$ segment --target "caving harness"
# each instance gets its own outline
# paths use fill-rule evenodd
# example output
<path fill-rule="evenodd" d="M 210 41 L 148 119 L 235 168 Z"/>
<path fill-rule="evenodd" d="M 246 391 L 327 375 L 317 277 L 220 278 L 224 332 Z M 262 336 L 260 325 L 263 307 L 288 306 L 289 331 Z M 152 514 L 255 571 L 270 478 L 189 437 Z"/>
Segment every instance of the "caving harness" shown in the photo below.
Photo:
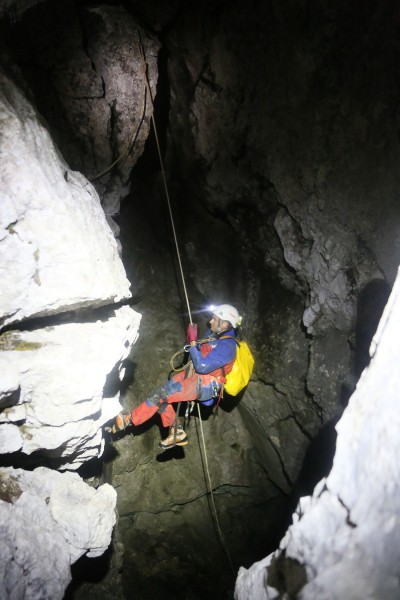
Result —
<path fill-rule="evenodd" d="M 218 384 L 222 383 L 220 390 L 220 398 L 225 390 L 229 395 L 234 396 L 238 395 L 249 383 L 254 364 L 254 358 L 248 345 L 244 340 L 239 341 L 235 336 L 223 335 L 217 338 L 210 337 L 198 340 L 198 346 L 212 341 L 224 339 L 234 339 L 237 346 L 236 356 L 230 371 L 226 374 L 224 367 L 220 367 L 222 376 L 225 380 L 224 382 L 218 381 L 218 377 L 214 378 Z M 191 345 L 186 345 L 180 350 L 173 355 L 170 362 L 173 372 L 179 372 L 185 369 L 189 370 L 193 368 L 191 360 L 182 366 L 178 367 L 174 367 L 174 360 L 179 356 L 189 351 Z"/>
<path fill-rule="evenodd" d="M 236 396 L 246 387 L 250 379 L 254 363 L 254 359 L 246 341 L 238 341 L 236 337 L 228 335 L 221 335 L 218 337 L 209 337 L 199 340 L 196 344 L 200 345 L 223 339 L 234 339 L 236 343 L 237 347 L 236 357 L 232 364 L 230 372 L 226 373 L 224 366 L 220 367 L 221 375 L 212 377 L 210 384 L 214 390 L 213 399 L 211 400 L 216 400 L 217 411 L 225 390 L 231 396 Z M 187 344 L 180 350 L 173 355 L 170 362 L 172 371 L 177 372 L 185 371 L 184 379 L 194 374 L 194 370 L 193 364 L 191 360 L 179 367 L 175 367 L 174 360 L 183 354 L 189 352 L 191 346 Z M 172 445 L 176 446 L 176 433 L 178 429 L 178 423 L 181 403 L 179 402 L 177 406 L 175 421 L 173 427 L 174 436 Z M 194 409 L 195 401 L 191 401 L 187 403 L 185 414 L 187 420 Z M 200 397 L 203 380 L 199 376 L 198 391 L 198 401 Z"/>

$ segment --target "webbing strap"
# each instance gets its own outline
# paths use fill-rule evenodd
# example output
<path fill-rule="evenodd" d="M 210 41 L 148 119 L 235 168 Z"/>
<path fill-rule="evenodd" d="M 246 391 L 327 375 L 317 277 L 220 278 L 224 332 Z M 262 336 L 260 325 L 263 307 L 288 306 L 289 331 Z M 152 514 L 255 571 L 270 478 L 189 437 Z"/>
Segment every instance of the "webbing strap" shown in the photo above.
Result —
<path fill-rule="evenodd" d="M 240 347 L 240 343 L 235 336 L 230 336 L 226 335 L 228 336 L 222 336 L 217 339 L 234 339 L 238 347 Z M 222 366 L 221 369 L 223 376 L 226 380 L 226 374 L 224 366 Z M 222 391 L 222 388 L 221 389 Z"/>
<path fill-rule="evenodd" d="M 240 343 L 235 336 L 230 336 L 226 335 L 228 336 L 222 336 L 216 339 L 234 339 L 238 347 L 240 347 Z"/>

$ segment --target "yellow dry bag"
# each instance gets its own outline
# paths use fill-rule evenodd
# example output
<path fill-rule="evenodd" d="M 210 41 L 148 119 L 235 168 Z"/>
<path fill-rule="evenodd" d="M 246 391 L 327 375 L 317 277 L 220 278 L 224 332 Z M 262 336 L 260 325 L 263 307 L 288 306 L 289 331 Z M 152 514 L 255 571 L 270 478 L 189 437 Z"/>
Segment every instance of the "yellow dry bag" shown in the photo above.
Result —
<path fill-rule="evenodd" d="M 232 396 L 236 395 L 246 387 L 250 379 L 254 363 L 254 359 L 246 341 L 236 341 L 237 345 L 237 354 L 231 371 L 226 376 L 226 382 L 224 385 L 224 390 Z"/>

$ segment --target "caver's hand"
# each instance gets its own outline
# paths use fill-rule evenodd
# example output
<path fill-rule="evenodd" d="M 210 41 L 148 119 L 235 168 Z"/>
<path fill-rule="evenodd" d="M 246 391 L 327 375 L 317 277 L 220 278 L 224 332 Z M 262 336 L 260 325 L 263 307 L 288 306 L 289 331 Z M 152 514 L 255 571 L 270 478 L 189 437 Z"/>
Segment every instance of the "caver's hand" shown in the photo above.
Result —
<path fill-rule="evenodd" d="M 196 341 L 198 336 L 198 325 L 193 323 L 188 324 L 187 333 L 187 340 L 190 344 L 191 343 Z"/>

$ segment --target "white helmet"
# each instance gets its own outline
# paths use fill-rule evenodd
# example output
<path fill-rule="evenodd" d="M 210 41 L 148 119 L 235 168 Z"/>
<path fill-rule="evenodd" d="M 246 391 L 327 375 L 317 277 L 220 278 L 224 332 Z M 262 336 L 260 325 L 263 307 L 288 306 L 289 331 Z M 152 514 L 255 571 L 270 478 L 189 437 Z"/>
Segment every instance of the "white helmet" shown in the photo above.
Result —
<path fill-rule="evenodd" d="M 223 304 L 212 308 L 213 313 L 220 319 L 230 322 L 234 328 L 235 328 L 241 325 L 242 318 L 239 314 L 236 308 L 227 304 Z"/>

